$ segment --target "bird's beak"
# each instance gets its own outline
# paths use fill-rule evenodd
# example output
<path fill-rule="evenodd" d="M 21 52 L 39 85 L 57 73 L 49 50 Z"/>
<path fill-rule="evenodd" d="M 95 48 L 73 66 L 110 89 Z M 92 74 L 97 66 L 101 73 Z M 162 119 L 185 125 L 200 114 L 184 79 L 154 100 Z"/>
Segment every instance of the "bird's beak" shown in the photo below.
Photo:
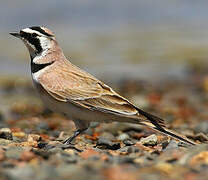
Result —
<path fill-rule="evenodd" d="M 13 33 L 8 33 L 11 34 L 13 36 L 18 37 L 16 38 L 21 38 L 21 37 L 20 33 L 15 32 Z"/>

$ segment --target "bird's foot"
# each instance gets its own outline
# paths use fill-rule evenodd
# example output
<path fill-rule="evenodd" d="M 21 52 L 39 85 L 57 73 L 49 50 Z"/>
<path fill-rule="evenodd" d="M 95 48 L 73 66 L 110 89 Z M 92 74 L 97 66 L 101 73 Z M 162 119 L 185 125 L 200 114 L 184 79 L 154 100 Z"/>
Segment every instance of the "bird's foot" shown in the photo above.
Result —
<path fill-rule="evenodd" d="M 73 142 L 72 141 L 79 135 L 87 129 L 81 129 L 83 130 L 79 129 L 74 132 L 73 136 L 70 137 L 63 141 L 63 144 L 66 145 L 75 145 L 71 143 Z"/>
<path fill-rule="evenodd" d="M 70 137 L 66 139 L 63 141 L 63 145 L 74 145 L 76 144 L 71 142 L 76 138 L 72 136 L 73 137 Z"/>

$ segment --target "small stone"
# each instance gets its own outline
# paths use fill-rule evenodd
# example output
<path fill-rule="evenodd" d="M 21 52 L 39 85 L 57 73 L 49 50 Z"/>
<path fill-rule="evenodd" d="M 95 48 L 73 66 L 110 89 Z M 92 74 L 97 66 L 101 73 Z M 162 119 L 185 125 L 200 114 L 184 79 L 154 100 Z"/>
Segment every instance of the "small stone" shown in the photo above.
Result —
<path fill-rule="evenodd" d="M 169 142 L 167 140 L 163 142 L 162 143 L 162 149 L 166 149 L 167 145 L 168 147 Z"/>
<path fill-rule="evenodd" d="M 22 167 L 14 167 L 14 165 L 10 164 L 5 165 L 11 168 L 6 172 L 8 179 L 14 180 L 15 179 L 27 180 L 36 178 L 37 175 L 32 166 L 25 166 L 24 168 Z"/>
<path fill-rule="evenodd" d="M 113 142 L 107 139 L 103 138 L 99 138 L 98 143 L 97 141 L 97 146 L 103 149 L 108 149 L 115 150 L 120 149 L 120 143 L 118 142 Z"/>
<path fill-rule="evenodd" d="M 134 163 L 134 159 L 136 158 L 125 156 L 121 157 L 120 157 L 118 161 L 120 161 L 117 163 L 122 164 L 130 163 L 128 164 L 130 164 Z"/>
<path fill-rule="evenodd" d="M 86 135 L 88 135 L 92 136 L 94 133 L 94 132 L 93 128 L 88 128 L 85 132 Z"/>
<path fill-rule="evenodd" d="M 38 143 L 38 148 L 40 148 L 41 149 L 46 147 L 48 143 L 43 142 L 39 142 L 41 143 Z"/>
<path fill-rule="evenodd" d="M 100 136 L 99 138 L 104 139 L 106 139 L 110 141 L 115 140 L 115 137 L 113 136 L 114 135 L 108 132 L 103 132 Z"/>
<path fill-rule="evenodd" d="M 134 163 L 139 164 L 140 164 L 144 163 L 144 159 L 140 158 L 136 158 L 135 160 L 134 158 Z"/>
<path fill-rule="evenodd" d="M 196 140 L 200 140 L 198 141 L 203 142 L 208 141 L 208 137 L 203 133 L 197 133 L 199 134 L 195 135 L 194 139 Z"/>
<path fill-rule="evenodd" d="M 198 154 L 192 157 L 192 159 L 190 161 L 190 165 L 193 165 L 191 166 L 198 164 L 202 163 L 200 164 L 204 163 L 202 164 L 208 164 L 208 151 L 203 151 Z"/>
<path fill-rule="evenodd" d="M 3 139 L 0 138 L 0 144 L 1 146 L 5 146 L 11 144 L 13 142 L 11 140 Z"/>
<path fill-rule="evenodd" d="M 71 149 L 65 149 L 64 152 L 68 153 L 66 154 L 74 155 L 75 153 L 75 151 Z"/>
<path fill-rule="evenodd" d="M 123 146 L 125 147 L 121 147 L 118 151 L 124 154 L 128 152 L 128 146 Z"/>
<path fill-rule="evenodd" d="M 164 173 L 165 174 L 171 174 L 174 170 L 174 169 L 173 165 L 172 165 L 168 163 L 161 162 L 159 163 L 155 166 L 156 169 Z"/>
<path fill-rule="evenodd" d="M 64 157 L 64 161 L 67 163 L 73 164 L 71 163 L 76 163 L 78 160 L 76 156 L 66 156 L 68 157 Z"/>
<path fill-rule="evenodd" d="M 98 127 L 100 123 L 96 122 L 91 122 L 90 124 L 90 128 L 94 129 L 94 128 Z"/>
<path fill-rule="evenodd" d="M 205 134 L 208 134 L 208 122 L 206 121 L 198 123 L 196 127 L 195 128 L 195 132 L 197 133 L 201 133 L 201 132 Z"/>
<path fill-rule="evenodd" d="M 136 146 L 127 146 L 120 148 L 119 151 L 125 153 L 129 154 L 132 153 L 136 153 L 140 152 L 140 149 Z"/>
<path fill-rule="evenodd" d="M 44 130 L 50 130 L 50 128 L 47 122 L 42 122 L 37 125 L 37 129 Z"/>
<path fill-rule="evenodd" d="M 136 143 L 131 140 L 127 139 L 122 142 L 127 146 L 130 146 L 135 144 Z"/>
<path fill-rule="evenodd" d="M 28 142 L 39 141 L 41 140 L 41 137 L 39 135 L 35 134 L 29 134 L 27 140 Z"/>
<path fill-rule="evenodd" d="M 23 153 L 23 148 L 21 147 L 10 147 L 10 148 L 6 150 L 5 154 L 7 158 L 11 158 L 18 159 L 20 158 L 22 151 Z"/>
<path fill-rule="evenodd" d="M 123 141 L 129 139 L 129 135 L 125 133 L 123 133 L 119 135 L 117 139 Z"/>
<path fill-rule="evenodd" d="M 20 157 L 21 160 L 25 161 L 29 161 L 35 158 L 35 154 L 33 152 L 29 151 L 26 151 L 22 152 L 22 153 Z"/>
<path fill-rule="evenodd" d="M 25 147 L 29 147 L 27 146 L 32 147 L 38 147 L 38 145 L 37 141 L 29 141 L 25 142 L 21 142 L 20 145 Z"/>
<path fill-rule="evenodd" d="M 13 140 L 13 138 L 11 130 L 8 128 L 1 128 L 0 131 L 0 138 L 6 139 L 9 140 Z"/>
<path fill-rule="evenodd" d="M 5 152 L 1 147 L 0 149 L 0 161 L 3 161 L 5 158 Z"/>
<path fill-rule="evenodd" d="M 136 146 L 129 146 L 128 149 L 128 151 L 126 152 L 131 153 L 136 153 L 140 152 L 140 149 Z"/>
<path fill-rule="evenodd" d="M 83 159 L 87 159 L 93 156 L 99 156 L 99 152 L 96 151 L 92 149 L 86 149 L 86 150 L 80 153 L 80 155 Z"/>
<path fill-rule="evenodd" d="M 175 140 L 171 140 L 167 146 L 166 145 L 165 150 L 173 149 L 177 149 L 178 147 L 178 142 Z"/>
<path fill-rule="evenodd" d="M 40 150 L 34 149 L 32 149 L 32 151 L 34 154 L 39 156 L 45 159 L 47 159 L 51 156 L 50 155 L 54 154 L 52 152 Z"/>
<path fill-rule="evenodd" d="M 144 145 L 151 146 L 153 146 L 157 144 L 157 136 L 154 134 L 151 135 L 145 138 L 141 138 L 140 142 Z"/>
<path fill-rule="evenodd" d="M 14 132 L 12 133 L 13 137 L 23 138 L 27 135 L 23 132 Z"/>

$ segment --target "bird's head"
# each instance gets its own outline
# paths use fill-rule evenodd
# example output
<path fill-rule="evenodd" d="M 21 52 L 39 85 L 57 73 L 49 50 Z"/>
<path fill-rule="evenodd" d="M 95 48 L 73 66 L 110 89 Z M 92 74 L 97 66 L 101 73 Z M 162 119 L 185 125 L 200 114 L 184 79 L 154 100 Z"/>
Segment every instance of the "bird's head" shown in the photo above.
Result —
<path fill-rule="evenodd" d="M 30 53 L 31 57 L 33 57 L 33 58 L 38 55 L 41 55 L 42 53 L 47 51 L 51 49 L 58 42 L 56 42 L 54 33 L 48 29 L 44 27 L 38 26 L 34 26 L 32 27 L 26 28 L 19 31 L 20 32 L 10 33 L 10 34 L 16 37 L 21 39 L 24 43 L 28 49 Z"/>

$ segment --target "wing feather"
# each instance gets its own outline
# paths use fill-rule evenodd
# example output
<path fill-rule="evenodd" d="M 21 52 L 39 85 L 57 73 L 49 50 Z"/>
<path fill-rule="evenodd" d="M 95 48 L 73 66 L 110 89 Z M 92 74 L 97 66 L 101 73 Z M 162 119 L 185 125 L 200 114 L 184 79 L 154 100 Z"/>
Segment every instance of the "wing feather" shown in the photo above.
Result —
<path fill-rule="evenodd" d="M 160 125 L 164 127 L 164 121 L 157 117 L 150 114 L 146 113 L 133 105 L 129 101 L 118 94 L 108 86 L 101 82 L 91 75 L 68 62 L 58 64 L 57 62 L 53 64 L 56 68 L 47 69 L 39 78 L 39 82 L 46 91 L 57 100 L 65 102 L 69 101 L 79 106 L 94 110 L 116 114 L 118 115 L 136 119 L 146 121 L 150 121 L 154 124 Z"/>
<path fill-rule="evenodd" d="M 138 112 L 135 107 L 124 98 L 119 95 L 109 87 L 89 74 L 70 64 L 68 64 L 72 66 L 61 66 L 61 64 L 56 64 L 56 68 L 49 69 L 42 74 L 39 78 L 39 82 L 47 92 L 57 100 L 65 102 L 69 101 L 73 101 L 74 103 L 78 103 L 79 105 L 88 106 L 89 108 L 93 108 L 99 110 L 113 112 L 125 115 L 136 115 Z"/>

